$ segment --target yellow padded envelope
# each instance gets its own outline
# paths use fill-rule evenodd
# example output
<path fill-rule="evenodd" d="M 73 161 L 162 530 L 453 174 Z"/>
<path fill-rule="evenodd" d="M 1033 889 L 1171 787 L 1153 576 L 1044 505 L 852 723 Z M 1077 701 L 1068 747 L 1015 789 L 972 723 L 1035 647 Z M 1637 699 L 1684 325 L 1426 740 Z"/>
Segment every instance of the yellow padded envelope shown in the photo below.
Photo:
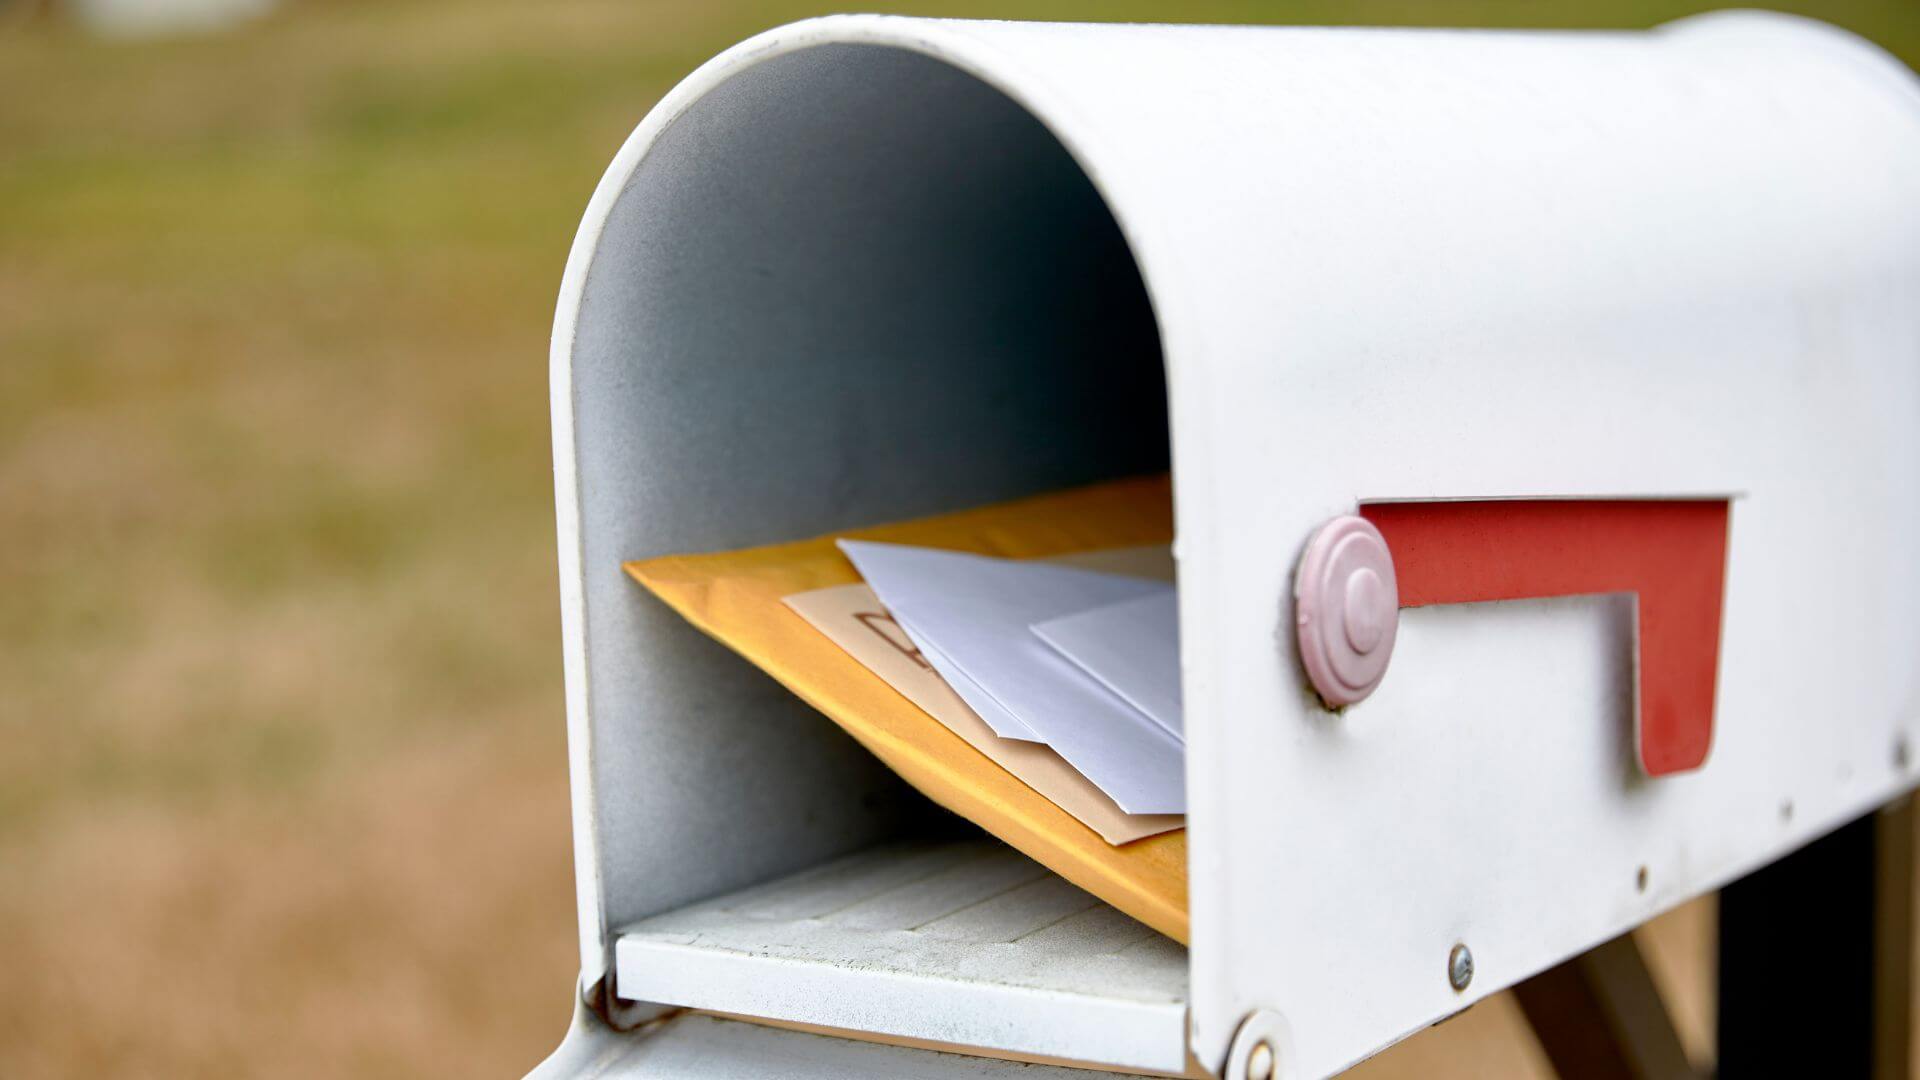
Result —
<path fill-rule="evenodd" d="M 1118 909 L 1184 944 L 1188 939 L 1185 831 L 1179 830 L 1115 846 L 1017 779 L 869 671 L 782 603 L 789 595 L 862 580 L 833 542 L 841 537 L 933 547 L 1010 558 L 1042 558 L 1097 549 L 1170 543 L 1173 535 L 1170 481 L 1163 476 L 1115 482 L 914 521 L 860 529 L 792 543 L 722 553 L 669 556 L 625 564 L 626 571 L 695 625 L 763 669 L 838 724 L 917 789 Z"/>

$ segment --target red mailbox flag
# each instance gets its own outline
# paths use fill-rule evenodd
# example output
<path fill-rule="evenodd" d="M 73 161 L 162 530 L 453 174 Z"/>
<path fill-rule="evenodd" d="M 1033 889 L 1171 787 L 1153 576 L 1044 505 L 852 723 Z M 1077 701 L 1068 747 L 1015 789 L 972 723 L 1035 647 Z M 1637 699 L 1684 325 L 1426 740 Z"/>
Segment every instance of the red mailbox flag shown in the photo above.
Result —
<path fill-rule="evenodd" d="M 1637 595 L 1637 754 L 1647 775 L 1658 776 L 1696 769 L 1703 763 L 1711 745 L 1730 511 L 1727 499 L 1703 500 L 1534 500 L 1392 503 L 1364 505 L 1359 513 L 1381 532 L 1391 553 L 1401 607 L 1585 594 L 1630 593 Z"/>

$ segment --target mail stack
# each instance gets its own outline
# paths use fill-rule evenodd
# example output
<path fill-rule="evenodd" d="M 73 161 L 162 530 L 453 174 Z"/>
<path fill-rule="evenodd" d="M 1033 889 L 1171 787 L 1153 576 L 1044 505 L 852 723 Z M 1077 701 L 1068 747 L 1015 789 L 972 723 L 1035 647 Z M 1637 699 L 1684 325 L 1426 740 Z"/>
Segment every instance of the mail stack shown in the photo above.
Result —
<path fill-rule="evenodd" d="M 1184 754 L 1169 483 L 1159 476 L 1112 483 L 937 517 L 743 551 L 663 557 L 626 565 L 630 575 L 701 628 L 777 678 L 862 742 L 921 791 L 1129 914 L 1180 940 L 1186 939 Z"/>

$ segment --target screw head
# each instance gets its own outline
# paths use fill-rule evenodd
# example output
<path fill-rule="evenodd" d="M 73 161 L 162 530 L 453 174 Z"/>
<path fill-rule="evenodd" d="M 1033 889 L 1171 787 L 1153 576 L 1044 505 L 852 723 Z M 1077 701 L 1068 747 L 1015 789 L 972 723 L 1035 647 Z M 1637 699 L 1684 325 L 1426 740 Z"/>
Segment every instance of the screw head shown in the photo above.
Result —
<path fill-rule="evenodd" d="M 1274 1075 L 1275 1057 L 1271 1043 L 1262 1040 L 1253 1049 L 1249 1056 L 1246 1069 L 1247 1080 L 1272 1080 Z"/>
<path fill-rule="evenodd" d="M 1226 1080 L 1279 1080 L 1284 1072 L 1283 1054 L 1291 1043 L 1288 1024 L 1280 1014 L 1269 1009 L 1256 1008 L 1243 1018 L 1232 1038 L 1225 1061 L 1221 1064 L 1218 1074 Z"/>
<path fill-rule="evenodd" d="M 1474 974 L 1474 961 L 1471 953 L 1465 943 L 1454 945 L 1448 957 L 1448 975 L 1449 983 L 1456 992 L 1464 991 L 1470 984 Z"/>

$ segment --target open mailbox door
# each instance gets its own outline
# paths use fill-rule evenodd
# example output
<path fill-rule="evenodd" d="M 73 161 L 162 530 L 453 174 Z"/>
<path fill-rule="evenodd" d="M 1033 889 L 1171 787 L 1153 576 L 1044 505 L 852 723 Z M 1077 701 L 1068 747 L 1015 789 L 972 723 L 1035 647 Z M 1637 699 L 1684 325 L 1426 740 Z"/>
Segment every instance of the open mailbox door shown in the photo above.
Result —
<path fill-rule="evenodd" d="M 825 1051 L 839 1072 L 993 1075 L 1004 1057 L 1162 1074 L 1232 1074 L 1263 1041 L 1280 1077 L 1322 1076 L 1777 857 L 1914 786 L 1908 745 L 1920 721 L 1920 88 L 1901 65 L 1856 39 L 1802 19 L 1739 13 L 1625 35 L 1042 25 L 840 16 L 784 27 L 725 52 L 668 95 L 621 150 L 590 203 L 563 280 L 551 361 L 584 1012 L 547 1071 L 721 1075 L 731 1046 L 749 1063 L 795 1033 L 670 1014 L 683 1008 L 919 1047 Z M 947 840 L 937 813 L 825 720 L 632 585 L 623 560 L 781 541 L 1172 468 L 1187 757 L 1189 949 L 1093 903 L 1062 907 L 1063 884 L 994 840 Z"/>

